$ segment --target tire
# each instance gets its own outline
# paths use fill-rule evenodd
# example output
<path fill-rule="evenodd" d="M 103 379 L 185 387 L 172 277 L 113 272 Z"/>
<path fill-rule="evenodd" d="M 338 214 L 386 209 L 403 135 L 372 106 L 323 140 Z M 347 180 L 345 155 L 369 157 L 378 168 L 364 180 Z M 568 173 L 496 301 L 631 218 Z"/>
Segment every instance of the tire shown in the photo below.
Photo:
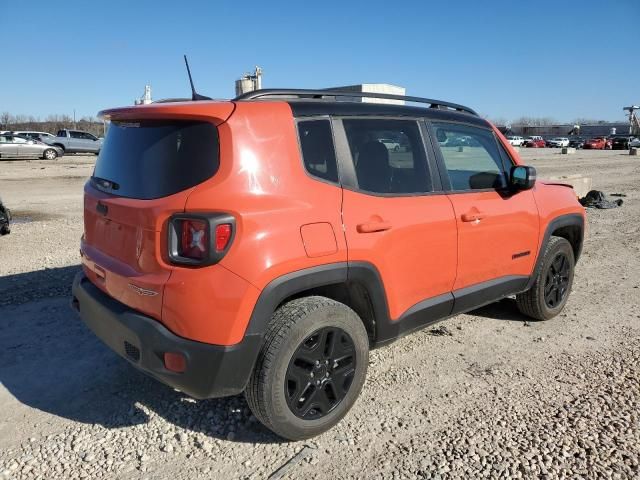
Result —
<path fill-rule="evenodd" d="M 330 429 L 343 418 L 355 402 L 364 384 L 368 363 L 369 345 L 367 332 L 362 322 L 355 312 L 345 305 L 325 297 L 311 296 L 293 300 L 280 307 L 272 316 L 256 365 L 248 383 L 245 394 L 249 407 L 260 422 L 275 433 L 289 440 L 301 440 L 315 436 Z M 335 355 L 326 355 L 328 346 L 339 353 Z"/>
<path fill-rule="evenodd" d="M 53 146 L 60 148 L 62 151 L 63 156 L 66 152 L 66 150 L 64 146 L 60 144 L 54 144 Z"/>
<path fill-rule="evenodd" d="M 7 208 L 2 206 L 2 202 L 0 198 L 0 208 L 4 208 L 4 219 L 2 224 L 0 227 L 0 235 L 5 235 L 10 234 L 11 231 L 10 226 L 10 222 L 12 219 L 11 211 Z"/>
<path fill-rule="evenodd" d="M 48 160 L 52 160 L 56 159 L 58 155 L 56 151 L 53 149 L 46 149 L 43 153 L 43 157 L 41 158 Z"/>
<path fill-rule="evenodd" d="M 394 152 L 399 152 L 400 150 L 400 148 L 397 144 L 394 148 Z"/>
<path fill-rule="evenodd" d="M 573 282 L 575 262 L 572 246 L 566 239 L 552 236 L 547 244 L 542 261 L 541 267 L 538 272 L 533 286 L 528 290 L 516 296 L 516 302 L 520 312 L 537 320 L 548 320 L 559 314 L 563 309 L 570 294 Z"/>

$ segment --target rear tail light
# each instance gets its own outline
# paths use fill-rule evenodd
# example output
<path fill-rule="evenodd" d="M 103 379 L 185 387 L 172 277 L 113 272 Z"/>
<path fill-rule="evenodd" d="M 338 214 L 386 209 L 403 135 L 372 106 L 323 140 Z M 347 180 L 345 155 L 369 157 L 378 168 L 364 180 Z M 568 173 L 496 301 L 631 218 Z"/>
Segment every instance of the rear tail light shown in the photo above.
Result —
<path fill-rule="evenodd" d="M 215 235 L 215 247 L 217 252 L 221 252 L 225 250 L 231 238 L 232 230 L 231 224 L 220 224 L 216 226 Z"/>
<path fill-rule="evenodd" d="M 168 226 L 168 256 L 172 263 L 193 266 L 205 266 L 214 264 L 221 260 L 230 247 L 233 240 L 235 227 L 235 219 L 229 214 L 182 214 L 174 215 L 170 220 Z"/>
<path fill-rule="evenodd" d="M 181 239 L 180 243 L 179 254 L 184 257 L 199 260 L 205 258 L 207 252 L 208 242 L 207 222 L 200 220 L 186 219 L 181 221 Z"/>

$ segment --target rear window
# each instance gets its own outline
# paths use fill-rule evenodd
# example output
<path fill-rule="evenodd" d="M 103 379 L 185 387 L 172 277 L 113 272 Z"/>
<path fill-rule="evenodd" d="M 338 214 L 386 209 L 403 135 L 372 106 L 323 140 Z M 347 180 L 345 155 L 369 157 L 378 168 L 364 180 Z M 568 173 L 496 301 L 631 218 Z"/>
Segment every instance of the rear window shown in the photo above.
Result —
<path fill-rule="evenodd" d="M 308 120 L 298 122 L 298 129 L 303 159 L 306 170 L 312 175 L 336 183 L 338 182 L 338 173 L 330 124 L 328 120 Z"/>
<path fill-rule="evenodd" d="M 154 199 L 170 195 L 194 186 L 212 177 L 219 167 L 219 146 L 217 129 L 212 123 L 197 121 L 146 121 L 142 122 L 111 122 L 95 166 L 93 182 L 97 187 L 119 196 L 140 199 Z"/>

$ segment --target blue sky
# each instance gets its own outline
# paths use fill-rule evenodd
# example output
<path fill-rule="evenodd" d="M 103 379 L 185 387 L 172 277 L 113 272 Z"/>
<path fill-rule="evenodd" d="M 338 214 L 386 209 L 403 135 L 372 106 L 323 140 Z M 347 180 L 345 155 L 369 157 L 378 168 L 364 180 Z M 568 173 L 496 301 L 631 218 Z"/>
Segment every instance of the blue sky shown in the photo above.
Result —
<path fill-rule="evenodd" d="M 59 2 L 0 0 L 0 40 L 3 54 L 0 63 L 0 111 L 39 116 L 55 113 L 94 115 L 103 108 L 129 104 L 143 93 L 144 84 L 151 83 L 155 99 L 189 95 L 188 83 L 181 56 L 188 54 L 197 89 L 204 95 L 226 98 L 234 96 L 234 80 L 257 64 L 264 69 L 264 87 L 292 87 L 309 88 L 362 83 L 390 83 L 405 86 L 408 94 L 437 98 L 465 104 L 488 116 L 512 119 L 524 115 L 568 121 L 578 117 L 612 120 L 623 119 L 622 106 L 640 102 L 640 0 L 507 2 L 503 1 L 329 1 L 263 2 L 215 1 L 69 1 Z"/>

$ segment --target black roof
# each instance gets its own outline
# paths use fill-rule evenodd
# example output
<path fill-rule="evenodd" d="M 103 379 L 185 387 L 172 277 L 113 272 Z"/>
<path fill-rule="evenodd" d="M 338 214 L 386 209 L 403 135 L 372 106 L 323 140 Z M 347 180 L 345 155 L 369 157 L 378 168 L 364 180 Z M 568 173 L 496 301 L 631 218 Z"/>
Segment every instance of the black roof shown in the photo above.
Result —
<path fill-rule="evenodd" d="M 478 116 L 476 112 L 468 107 L 455 103 L 426 98 L 392 94 L 369 92 L 358 92 L 336 89 L 313 90 L 293 89 L 264 89 L 246 93 L 235 98 L 234 101 L 248 101 L 257 100 L 261 101 L 276 100 L 288 102 L 295 116 L 339 115 L 350 116 L 404 116 L 430 118 L 436 120 L 462 121 L 486 127 L 489 123 Z M 394 103 L 375 103 L 362 101 L 363 98 L 376 98 L 414 103 L 410 105 Z M 430 107 L 417 106 L 414 104 L 426 104 Z"/>
<path fill-rule="evenodd" d="M 484 127 L 488 127 L 488 122 L 480 117 L 471 114 L 450 110 L 445 110 L 404 105 L 360 102 L 337 101 L 284 99 L 290 106 L 295 117 L 328 115 L 351 116 L 402 116 L 426 118 L 437 121 L 460 121 Z"/>

